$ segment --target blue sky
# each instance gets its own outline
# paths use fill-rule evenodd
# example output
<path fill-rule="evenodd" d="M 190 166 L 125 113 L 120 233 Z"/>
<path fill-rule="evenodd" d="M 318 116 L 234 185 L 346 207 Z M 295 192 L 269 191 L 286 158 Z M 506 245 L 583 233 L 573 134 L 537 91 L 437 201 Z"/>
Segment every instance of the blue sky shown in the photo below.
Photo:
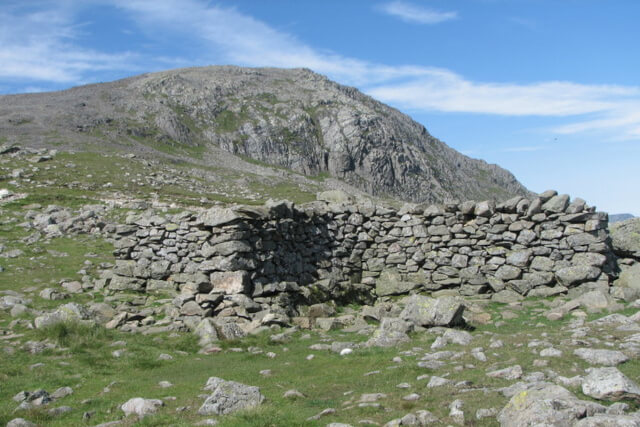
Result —
<path fill-rule="evenodd" d="M 136 74 L 178 67 L 221 64 L 310 68 L 344 84 L 351 85 L 403 111 L 426 126 L 432 134 L 463 153 L 508 168 L 529 189 L 539 192 L 550 188 L 578 197 L 611 213 L 629 212 L 640 216 L 640 51 L 637 46 L 640 35 L 640 1 L 634 0 L 316 0 L 240 0 L 236 1 L 192 0 L 3 0 L 0 6 L 0 94 L 62 89 L 81 84 L 112 80 Z"/>

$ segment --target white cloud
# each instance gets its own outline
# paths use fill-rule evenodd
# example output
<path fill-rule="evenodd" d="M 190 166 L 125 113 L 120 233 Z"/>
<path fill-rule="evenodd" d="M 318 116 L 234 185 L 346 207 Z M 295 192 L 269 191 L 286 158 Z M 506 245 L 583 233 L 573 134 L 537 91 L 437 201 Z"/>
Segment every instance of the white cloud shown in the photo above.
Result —
<path fill-rule="evenodd" d="M 394 1 L 381 5 L 378 9 L 387 14 L 399 18 L 406 22 L 424 24 L 435 24 L 455 19 L 457 18 L 457 12 L 441 12 L 422 7 L 409 3 L 401 1 Z"/>
<path fill-rule="evenodd" d="M 203 0 L 92 0 L 86 3 L 72 1 L 59 3 L 51 0 L 39 12 L 17 13 L 10 7 L 0 12 L 0 77 L 4 86 L 13 81 L 21 82 L 22 86 L 46 87 L 50 82 L 78 84 L 97 80 L 97 72 L 118 70 L 132 73 L 179 66 L 228 63 L 248 66 L 307 67 L 342 83 L 358 86 L 370 95 L 399 107 L 423 112 L 432 111 L 518 116 L 564 117 L 567 122 L 552 129 L 555 133 L 566 134 L 601 131 L 622 139 L 640 139 L 640 86 L 591 85 L 554 81 L 523 84 L 519 83 L 475 82 L 446 69 L 412 65 L 390 66 L 319 50 L 304 43 L 293 35 L 275 29 L 264 22 L 242 13 L 236 9 L 212 5 Z M 127 31 L 142 31 L 151 43 L 162 46 L 165 40 L 181 39 L 198 52 L 197 57 L 186 58 L 185 51 L 177 51 L 174 56 L 153 56 L 141 51 L 109 53 L 81 46 L 79 34 L 90 29 L 77 22 L 77 12 L 88 4 L 115 7 L 127 21 Z M 454 12 L 429 14 L 425 9 L 411 10 L 411 4 L 395 1 L 384 5 L 390 10 L 407 12 L 423 21 L 456 17 Z"/>
<path fill-rule="evenodd" d="M 621 98 L 632 97 L 640 97 L 640 88 L 634 87 L 595 85 L 584 85 L 568 82 L 545 82 L 529 84 L 509 84 L 472 82 L 450 71 L 433 69 L 426 71 L 424 75 L 405 83 L 383 85 L 369 90 L 372 95 L 386 101 L 402 105 L 408 108 L 423 110 L 434 110 L 450 112 L 481 113 L 514 116 L 570 116 L 614 109 Z"/>
<path fill-rule="evenodd" d="M 506 116 L 566 117 L 569 123 L 554 127 L 551 131 L 560 134 L 576 134 L 597 131 L 606 132 L 610 139 L 640 139 L 640 87 L 634 86 L 602 85 L 588 85 L 569 82 L 543 82 L 528 84 L 516 84 L 471 82 L 449 70 L 427 70 L 425 74 L 401 83 L 382 84 L 370 87 L 367 93 L 381 100 L 403 108 L 419 111 L 441 111 L 446 112 L 488 114 Z M 581 121 L 580 116 L 589 116 Z"/>
<path fill-rule="evenodd" d="M 0 78 L 17 81 L 37 81 L 55 83 L 77 83 L 85 81 L 87 74 L 98 71 L 116 69 L 131 69 L 135 54 L 128 52 L 109 54 L 94 50 L 80 47 L 75 42 L 78 24 L 74 22 L 72 12 L 64 2 L 62 6 L 52 6 L 48 9 L 29 12 L 16 13 L 10 8 L 0 13 L 0 64 Z"/>

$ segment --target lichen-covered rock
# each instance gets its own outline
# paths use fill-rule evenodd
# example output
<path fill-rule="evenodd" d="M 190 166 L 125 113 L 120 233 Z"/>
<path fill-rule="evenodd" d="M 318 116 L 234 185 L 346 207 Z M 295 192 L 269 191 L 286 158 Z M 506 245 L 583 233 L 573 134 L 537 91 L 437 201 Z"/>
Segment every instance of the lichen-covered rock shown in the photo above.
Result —
<path fill-rule="evenodd" d="M 580 400 L 565 388 L 549 383 L 542 382 L 538 383 L 524 384 L 523 390 L 513 395 L 507 404 L 499 413 L 497 419 L 502 427 L 566 426 L 570 426 L 586 415 L 591 415 L 604 412 L 606 408 L 601 405 L 591 402 Z"/>
<path fill-rule="evenodd" d="M 588 374 L 584 379 L 582 386 L 582 392 L 586 395 L 601 400 L 610 400 L 614 401 L 623 400 L 632 400 L 640 403 L 640 387 L 634 382 L 623 374 L 615 367 L 608 367 L 604 368 L 592 368 L 588 370 Z"/>
<path fill-rule="evenodd" d="M 406 334 L 412 330 L 412 324 L 401 319 L 386 317 L 382 319 L 382 320 L 378 329 L 374 331 L 372 337 L 364 344 L 369 347 L 373 346 L 382 347 L 393 347 L 401 343 L 410 341 L 410 337 Z"/>
<path fill-rule="evenodd" d="M 619 277 L 613 283 L 614 288 L 617 288 L 623 291 L 623 294 L 627 300 L 632 300 L 640 297 L 640 263 L 636 263 L 631 266 L 623 266 Z"/>
<path fill-rule="evenodd" d="M 197 325 L 193 332 L 196 335 L 200 338 L 199 345 L 203 347 L 209 345 L 218 340 L 218 334 L 216 329 L 215 324 L 211 318 L 205 318 Z"/>
<path fill-rule="evenodd" d="M 403 281 L 399 273 L 396 269 L 383 270 L 376 282 L 376 294 L 379 296 L 384 296 L 405 294 L 419 286 L 419 284 L 407 281 Z"/>
<path fill-rule="evenodd" d="M 575 266 L 566 267 L 559 270 L 555 273 L 557 279 L 559 283 L 567 287 L 571 287 L 587 281 L 596 280 L 601 273 L 600 269 L 591 265 L 573 265 Z"/>
<path fill-rule="evenodd" d="M 410 322 L 417 326 L 429 327 L 438 326 L 456 326 L 464 324 L 463 314 L 465 307 L 460 298 L 448 297 L 432 298 L 420 295 L 414 295 L 405 299 L 405 307 L 399 317 Z"/>
<path fill-rule="evenodd" d="M 628 361 L 630 359 L 623 353 L 616 350 L 581 348 L 574 350 L 574 354 L 580 358 L 591 364 L 610 366 L 614 366 Z"/>
<path fill-rule="evenodd" d="M 224 415 L 241 410 L 253 408 L 262 404 L 265 398 L 260 392 L 259 387 L 251 386 L 232 381 L 227 381 L 217 377 L 210 377 L 205 385 L 204 389 L 212 392 L 210 395 L 199 409 L 198 413 L 202 415 Z"/>
<path fill-rule="evenodd" d="M 89 320 L 91 316 L 90 312 L 83 306 L 76 303 L 70 303 L 63 305 L 56 310 L 38 317 L 34 320 L 34 324 L 37 329 L 44 328 L 59 323 L 75 321 L 82 321 Z"/>
<path fill-rule="evenodd" d="M 631 219 L 613 224 L 609 227 L 613 249 L 618 255 L 622 256 L 633 257 L 640 260 L 640 218 L 633 218 Z"/>

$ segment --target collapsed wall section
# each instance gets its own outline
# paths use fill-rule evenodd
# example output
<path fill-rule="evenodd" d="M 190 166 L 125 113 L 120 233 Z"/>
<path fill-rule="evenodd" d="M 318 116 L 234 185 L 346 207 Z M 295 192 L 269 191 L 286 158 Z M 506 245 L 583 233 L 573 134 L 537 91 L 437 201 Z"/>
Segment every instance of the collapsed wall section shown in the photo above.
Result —
<path fill-rule="evenodd" d="M 172 319 L 192 327 L 203 318 L 231 319 L 238 323 L 285 324 L 311 304 L 327 301 L 372 303 L 375 299 L 410 293 L 453 291 L 463 295 L 489 296 L 513 292 L 523 296 L 546 296 L 563 293 L 576 286 L 607 288 L 617 271 L 607 229 L 608 214 L 594 211 L 579 198 L 571 202 L 568 196 L 547 192 L 532 200 L 516 197 L 496 206 L 493 202 L 469 202 L 427 206 L 407 205 L 398 211 L 370 203 L 334 203 L 320 201 L 298 206 L 288 202 L 270 202 L 261 207 L 242 206 L 215 208 L 199 213 L 186 212 L 167 217 L 148 214 L 127 218 L 127 224 L 117 227 L 116 267 L 101 279 L 100 285 L 114 292 L 159 293 L 173 297 L 166 314 Z"/>

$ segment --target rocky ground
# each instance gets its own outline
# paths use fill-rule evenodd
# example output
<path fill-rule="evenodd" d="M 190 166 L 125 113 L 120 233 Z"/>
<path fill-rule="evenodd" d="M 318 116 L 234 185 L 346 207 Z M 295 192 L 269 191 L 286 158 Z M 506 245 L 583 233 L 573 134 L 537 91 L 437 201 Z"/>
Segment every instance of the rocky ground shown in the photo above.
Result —
<path fill-rule="evenodd" d="M 527 425 L 640 426 L 640 363 L 640 304 L 633 292 L 623 293 L 627 301 L 614 299 L 598 290 L 545 298 L 488 299 L 481 295 L 472 297 L 444 296 L 436 301 L 423 296 L 389 297 L 373 306 L 319 304 L 308 308 L 309 324 L 296 327 L 274 324 L 254 335 L 216 340 L 209 335 L 145 328 L 145 333 L 129 333 L 109 326 L 122 307 L 138 306 L 153 312 L 144 295 L 134 298 L 92 288 L 101 271 L 114 266 L 114 233 L 128 215 L 150 208 L 163 213 L 204 206 L 201 197 L 214 198 L 214 190 L 191 175 L 181 175 L 179 168 L 151 175 L 152 166 L 136 158 L 109 156 L 97 160 L 65 153 L 23 151 L 3 154 L 0 200 L 0 423 L 11 426 L 130 425 L 312 426 L 369 425 Z M 616 246 L 623 269 L 619 285 L 633 290 L 639 286 L 634 242 Z M 634 236 L 636 223 L 622 224 L 622 236 Z M 194 197 L 201 191 L 210 196 Z M 261 192 L 256 199 L 271 195 Z"/>
<path fill-rule="evenodd" d="M 390 197 L 419 202 L 441 202 L 453 198 L 464 200 L 470 199 L 507 198 L 528 193 L 512 174 L 496 165 L 462 155 L 430 135 L 424 127 L 407 116 L 349 87 L 342 86 L 306 69 L 246 68 L 226 66 L 174 70 L 137 76 L 115 82 L 83 86 L 60 92 L 0 96 L 0 145 L 4 142 L 30 148 L 59 148 L 101 153 L 135 153 L 151 160 L 187 161 L 211 168 L 219 168 L 238 173 L 263 176 L 268 180 L 275 175 L 289 184 L 310 181 L 331 181 L 331 186 L 344 185 L 381 197 Z"/>

